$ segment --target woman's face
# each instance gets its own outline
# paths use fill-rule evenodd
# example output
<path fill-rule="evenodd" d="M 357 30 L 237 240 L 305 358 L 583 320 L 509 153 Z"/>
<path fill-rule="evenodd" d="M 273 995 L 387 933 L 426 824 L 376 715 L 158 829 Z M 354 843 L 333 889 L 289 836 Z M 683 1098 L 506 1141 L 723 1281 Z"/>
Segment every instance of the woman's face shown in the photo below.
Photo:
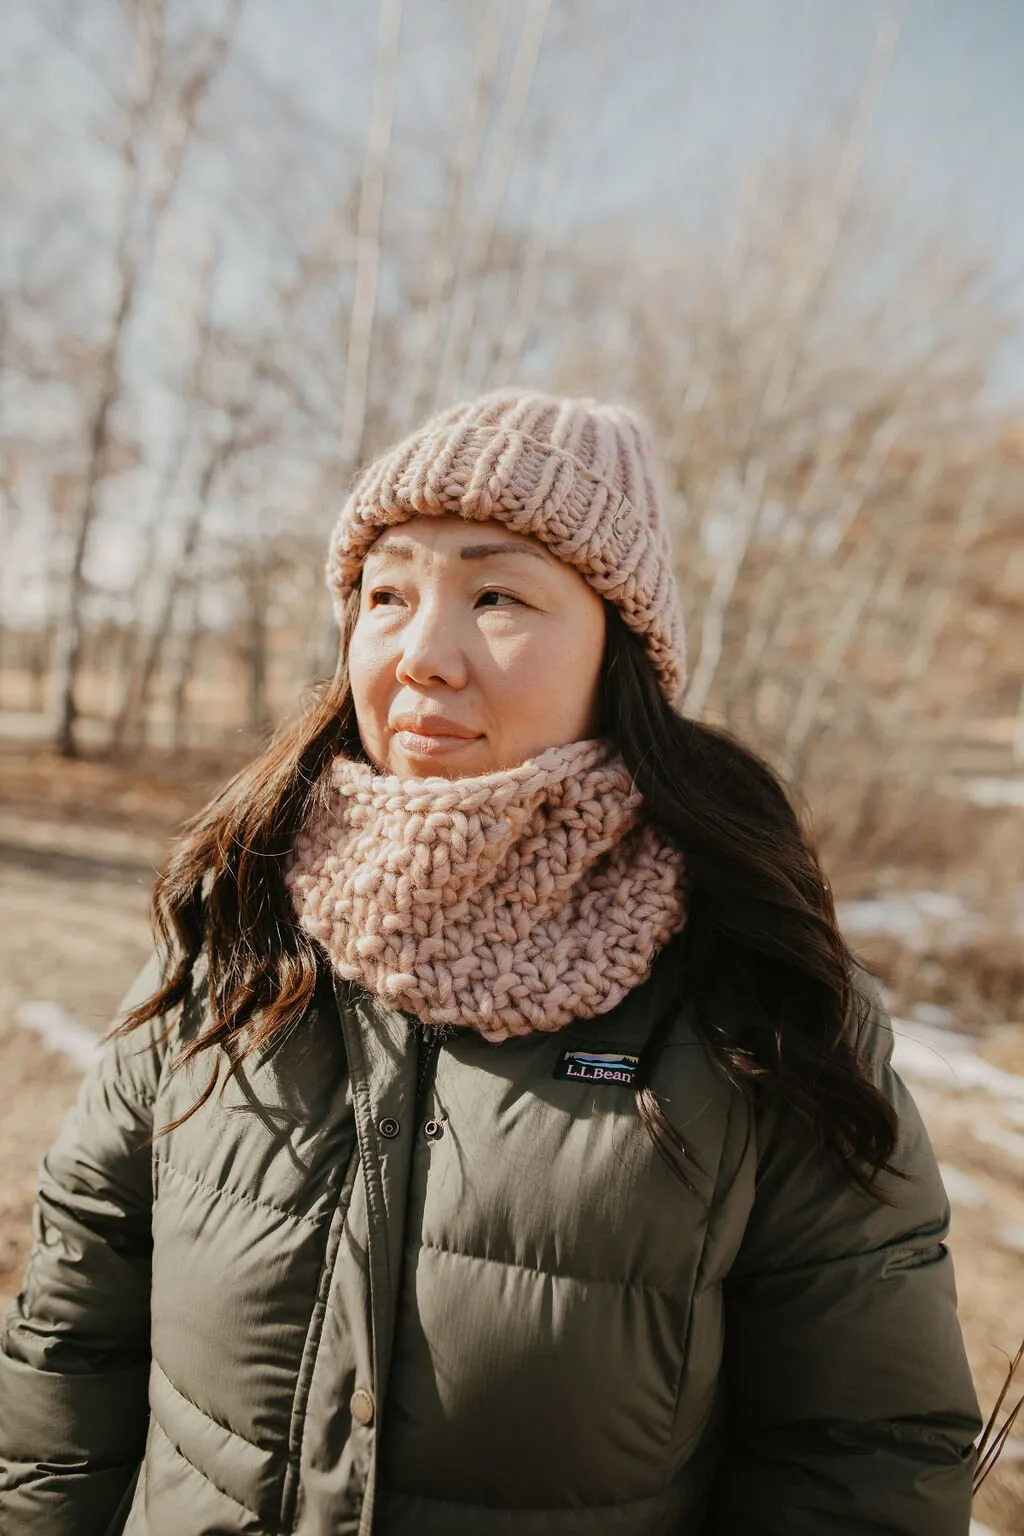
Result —
<path fill-rule="evenodd" d="M 551 555 L 539 541 L 491 521 L 470 523 L 457 516 L 420 516 L 382 532 L 364 561 L 359 612 L 347 656 L 361 740 L 369 759 L 382 771 L 408 777 L 477 775 L 516 765 L 550 747 L 588 738 L 595 730 L 597 690 L 605 637 L 605 610 L 601 598 L 576 570 Z"/>

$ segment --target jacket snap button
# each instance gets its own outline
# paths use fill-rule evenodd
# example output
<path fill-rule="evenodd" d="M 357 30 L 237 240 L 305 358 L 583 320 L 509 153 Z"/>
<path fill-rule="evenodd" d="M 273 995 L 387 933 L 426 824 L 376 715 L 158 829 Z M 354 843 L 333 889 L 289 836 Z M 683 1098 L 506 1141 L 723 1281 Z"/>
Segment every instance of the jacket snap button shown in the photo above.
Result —
<path fill-rule="evenodd" d="M 429 1141 L 437 1141 L 443 1136 L 444 1132 L 443 1126 L 439 1121 L 431 1119 L 424 1125 L 424 1134 Z"/>
<path fill-rule="evenodd" d="M 368 1389 L 359 1387 L 355 1390 L 351 1396 L 349 1405 L 352 1418 L 359 1426 L 368 1427 L 373 1423 L 375 1408 L 373 1396 Z"/>
<path fill-rule="evenodd" d="M 389 1117 L 384 1117 L 378 1123 L 378 1130 L 381 1136 L 388 1139 L 392 1139 L 398 1136 L 400 1129 L 400 1125 L 397 1119 Z"/>

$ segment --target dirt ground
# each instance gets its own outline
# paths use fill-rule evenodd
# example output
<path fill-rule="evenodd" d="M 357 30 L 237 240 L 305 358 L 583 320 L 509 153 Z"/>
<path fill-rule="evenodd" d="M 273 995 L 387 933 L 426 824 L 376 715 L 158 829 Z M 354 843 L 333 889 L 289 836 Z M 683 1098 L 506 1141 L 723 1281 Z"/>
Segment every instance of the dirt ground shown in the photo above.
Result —
<path fill-rule="evenodd" d="M 76 1091 L 81 1067 L 61 1050 L 50 1048 L 18 1018 L 27 1005 L 56 1004 L 79 1022 L 102 1031 L 148 950 L 147 904 L 154 871 L 175 828 L 225 774 L 225 764 L 119 769 L 100 763 L 57 764 L 42 754 L 0 752 L 0 1069 L 6 1089 L 0 1114 L 0 1306 L 16 1292 L 28 1248 L 35 1168 Z M 1024 1096 L 1004 1095 L 926 1072 L 910 1079 L 946 1175 L 953 1207 L 951 1246 L 956 1264 L 963 1326 L 983 1408 L 991 1407 L 1009 1356 L 1024 1334 Z M 1024 1423 L 977 1502 L 977 1520 L 999 1536 L 1024 1534 Z M 1024 1079 L 1024 1030 L 1013 1021 L 979 1031 L 979 1058 Z"/>

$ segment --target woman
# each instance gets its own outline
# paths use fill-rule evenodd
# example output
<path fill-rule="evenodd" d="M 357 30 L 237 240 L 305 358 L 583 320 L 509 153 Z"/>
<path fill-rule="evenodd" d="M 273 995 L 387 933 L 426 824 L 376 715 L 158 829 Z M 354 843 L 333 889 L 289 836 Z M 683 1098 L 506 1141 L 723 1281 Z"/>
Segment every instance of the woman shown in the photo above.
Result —
<path fill-rule="evenodd" d="M 328 564 L 343 631 L 339 671 L 307 716 L 226 788 L 186 830 L 156 889 L 163 964 L 147 971 L 41 1172 L 35 1248 L 0 1359 L 4 1532 L 197 1536 L 218 1533 L 672 1536 L 966 1536 L 977 1410 L 956 1318 L 943 1189 L 917 1112 L 889 1063 L 890 1027 L 838 934 L 828 889 L 777 780 L 751 753 L 672 710 L 683 676 L 682 628 L 645 429 L 624 409 L 506 391 L 449 411 L 363 473 L 341 515 Z"/>

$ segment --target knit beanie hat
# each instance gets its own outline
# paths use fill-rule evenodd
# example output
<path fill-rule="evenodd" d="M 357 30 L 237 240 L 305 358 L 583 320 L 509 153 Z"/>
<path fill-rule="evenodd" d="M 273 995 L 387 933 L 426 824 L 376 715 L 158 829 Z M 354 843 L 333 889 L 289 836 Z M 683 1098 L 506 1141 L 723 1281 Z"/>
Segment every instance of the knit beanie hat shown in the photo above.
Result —
<path fill-rule="evenodd" d="M 684 633 L 667 532 L 654 480 L 652 440 L 645 422 L 630 408 L 508 389 L 490 393 L 437 415 L 361 471 L 345 504 L 331 539 L 326 575 L 340 618 L 341 602 L 356 584 L 368 550 L 383 529 L 420 515 L 456 514 L 470 521 L 498 520 L 516 532 L 536 536 L 560 560 L 575 567 L 601 596 L 618 606 L 629 629 L 642 637 L 668 700 L 673 702 L 685 682 Z"/>

